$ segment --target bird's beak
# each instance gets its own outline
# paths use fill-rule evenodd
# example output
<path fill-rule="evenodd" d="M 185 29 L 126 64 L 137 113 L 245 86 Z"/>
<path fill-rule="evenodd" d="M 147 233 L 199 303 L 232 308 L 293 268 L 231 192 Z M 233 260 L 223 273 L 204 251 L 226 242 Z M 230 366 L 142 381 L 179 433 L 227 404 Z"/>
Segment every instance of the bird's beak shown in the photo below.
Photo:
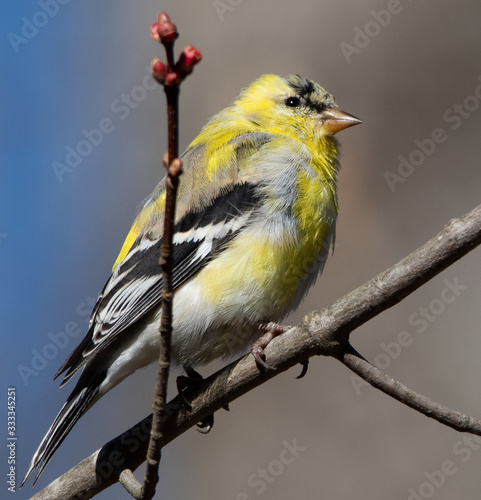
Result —
<path fill-rule="evenodd" d="M 322 132 L 326 135 L 333 135 L 349 127 L 362 123 L 362 121 L 354 116 L 336 108 L 328 108 L 322 112 L 322 119 L 321 128 Z"/>

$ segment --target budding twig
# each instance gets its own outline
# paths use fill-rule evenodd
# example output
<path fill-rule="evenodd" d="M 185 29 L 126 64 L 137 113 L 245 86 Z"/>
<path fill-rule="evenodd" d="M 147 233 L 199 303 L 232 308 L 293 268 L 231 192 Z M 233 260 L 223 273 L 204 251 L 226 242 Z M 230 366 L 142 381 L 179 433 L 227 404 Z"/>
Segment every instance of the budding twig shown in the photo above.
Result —
<path fill-rule="evenodd" d="M 152 75 L 163 87 L 166 95 L 168 124 L 168 152 L 162 160 L 167 172 L 165 183 L 165 205 L 163 235 L 159 262 L 162 268 L 163 287 L 162 292 L 162 312 L 160 330 L 160 349 L 153 405 L 152 425 L 146 459 L 146 470 L 142 487 L 136 480 L 130 470 L 124 471 L 118 479 L 135 499 L 149 500 L 153 498 L 158 480 L 158 470 L 161 454 L 161 441 L 164 435 L 166 417 L 167 386 L 171 360 L 171 352 L 173 293 L 172 277 L 173 273 L 173 242 L 176 199 L 180 176 L 182 172 L 182 163 L 178 156 L 178 102 L 179 88 L 182 80 L 192 72 L 194 65 L 200 61 L 201 55 L 199 51 L 190 45 L 183 50 L 177 63 L 174 62 L 174 43 L 179 33 L 167 14 L 160 13 L 157 22 L 152 25 L 150 33 L 152 38 L 163 45 L 166 51 L 167 65 L 158 59 L 152 61 Z"/>

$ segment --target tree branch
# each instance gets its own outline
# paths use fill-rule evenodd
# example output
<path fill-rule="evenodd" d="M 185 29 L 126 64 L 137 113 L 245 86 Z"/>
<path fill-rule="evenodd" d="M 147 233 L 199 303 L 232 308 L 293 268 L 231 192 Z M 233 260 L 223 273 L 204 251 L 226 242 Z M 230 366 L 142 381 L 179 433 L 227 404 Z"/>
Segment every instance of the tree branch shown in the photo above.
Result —
<path fill-rule="evenodd" d="M 346 366 L 374 387 L 378 389 L 397 400 L 423 414 L 428 417 L 432 418 L 460 432 L 469 432 L 477 435 L 481 435 L 481 421 L 451 409 L 434 401 L 427 397 L 416 392 L 394 379 L 390 377 L 374 366 L 361 356 L 352 346 L 348 345 L 343 354 L 334 356 Z"/>
<path fill-rule="evenodd" d="M 282 372 L 314 355 L 331 356 L 339 360 L 369 383 L 407 405 L 432 417 L 444 424 L 465 432 L 480 434 L 481 422 L 448 409 L 412 391 L 385 375 L 366 361 L 352 349 L 349 343 L 350 333 L 356 328 L 398 302 L 473 249 L 481 243 L 481 205 L 459 219 L 451 220 L 439 234 L 394 266 L 340 299 L 322 312 L 315 311 L 306 316 L 301 324 L 273 340 L 266 348 L 266 355 L 272 371 L 260 373 L 251 355 L 245 356 L 206 379 L 191 395 L 191 410 L 187 409 L 178 395 L 167 405 L 168 415 L 165 425 L 165 432 L 160 441 L 162 448 L 195 424 L 237 398 Z M 134 470 L 144 461 L 151 421 L 151 415 L 108 443 L 34 496 L 32 500 L 71 498 L 88 499 L 119 480 L 120 473 L 126 469 Z"/>

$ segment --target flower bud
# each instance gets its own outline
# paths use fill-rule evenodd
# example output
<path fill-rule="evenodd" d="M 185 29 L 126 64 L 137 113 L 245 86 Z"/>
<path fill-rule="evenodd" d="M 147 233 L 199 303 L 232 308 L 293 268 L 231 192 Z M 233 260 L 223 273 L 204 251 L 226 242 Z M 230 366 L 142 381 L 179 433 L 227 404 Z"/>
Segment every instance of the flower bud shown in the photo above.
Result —
<path fill-rule="evenodd" d="M 151 63 L 151 70 L 153 78 L 157 80 L 158 81 L 163 82 L 165 79 L 167 73 L 167 69 L 160 59 L 156 58 L 154 58 Z"/>
<path fill-rule="evenodd" d="M 175 72 L 171 72 L 166 74 L 164 80 L 164 84 L 167 86 L 171 86 L 177 84 L 179 81 L 179 75 Z"/>
<path fill-rule="evenodd" d="M 163 12 L 161 12 L 158 16 L 158 21 L 157 19 L 158 24 L 170 23 L 171 21 L 171 20 L 167 13 Z"/>
<path fill-rule="evenodd" d="M 157 23 L 153 23 L 150 30 L 150 34 L 151 38 L 155 41 L 160 42 L 160 38 L 158 30 L 159 28 L 159 24 Z"/>
<path fill-rule="evenodd" d="M 176 69 L 182 77 L 186 76 L 192 72 L 194 67 L 202 58 L 200 51 L 194 47 L 188 44 L 183 50 L 180 55 L 179 60 L 176 65 Z"/>
<path fill-rule="evenodd" d="M 183 164 L 181 159 L 179 158 L 175 158 L 169 167 L 169 174 L 173 176 L 179 176 L 182 172 L 182 168 Z"/>
<path fill-rule="evenodd" d="M 178 37 L 178 33 L 175 24 L 171 23 L 163 23 L 165 24 L 159 25 L 158 32 L 160 39 L 161 43 L 173 43 Z"/>
<path fill-rule="evenodd" d="M 178 34 L 177 30 L 176 25 L 172 23 L 169 17 L 166 13 L 163 12 L 159 14 L 157 24 L 157 32 L 161 43 L 172 43 L 178 38 Z"/>

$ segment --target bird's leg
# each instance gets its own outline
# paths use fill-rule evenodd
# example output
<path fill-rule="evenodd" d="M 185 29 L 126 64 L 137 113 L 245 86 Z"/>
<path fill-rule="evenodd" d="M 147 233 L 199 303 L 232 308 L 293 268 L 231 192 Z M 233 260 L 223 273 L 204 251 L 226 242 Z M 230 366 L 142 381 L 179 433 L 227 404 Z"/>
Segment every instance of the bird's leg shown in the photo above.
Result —
<path fill-rule="evenodd" d="M 278 324 L 274 322 L 258 322 L 253 325 L 260 330 L 265 332 L 261 337 L 252 344 L 251 348 L 251 352 L 260 371 L 267 371 L 273 369 L 265 362 L 265 354 L 264 350 L 273 338 L 289 330 L 292 327 Z"/>
<path fill-rule="evenodd" d="M 178 376 L 176 380 L 177 388 L 180 395 L 189 410 L 191 409 L 191 403 L 186 399 L 185 391 L 194 389 L 202 383 L 204 379 L 197 371 L 190 366 L 186 365 L 184 368 L 186 375 Z M 211 414 L 196 424 L 199 432 L 206 434 L 210 432 L 214 424 L 214 415 Z M 225 411 L 229 411 L 229 406 L 228 405 L 224 406 Z"/>
<path fill-rule="evenodd" d="M 260 322 L 255 323 L 255 327 L 265 332 L 257 341 L 255 341 L 251 347 L 251 352 L 260 371 L 267 371 L 273 368 L 267 364 L 265 360 L 265 352 L 264 350 L 273 338 L 287 331 L 293 327 L 289 326 L 286 326 L 273 322 Z M 307 372 L 309 360 L 307 359 L 301 363 L 302 367 L 301 374 L 297 377 L 298 379 L 304 377 Z"/>

